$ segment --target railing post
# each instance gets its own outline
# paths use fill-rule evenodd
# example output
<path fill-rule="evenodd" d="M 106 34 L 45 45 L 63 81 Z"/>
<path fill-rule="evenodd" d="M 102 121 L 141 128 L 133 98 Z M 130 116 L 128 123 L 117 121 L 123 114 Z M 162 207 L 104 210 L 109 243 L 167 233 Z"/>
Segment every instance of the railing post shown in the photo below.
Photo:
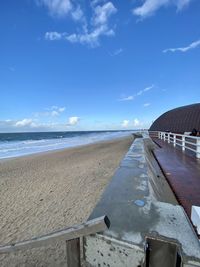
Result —
<path fill-rule="evenodd" d="M 182 136 L 182 151 L 185 151 L 185 136 Z"/>
<path fill-rule="evenodd" d="M 199 158 L 200 158 L 200 138 L 197 138 L 196 141 L 196 157 Z"/>
<path fill-rule="evenodd" d="M 174 133 L 173 138 L 173 144 L 175 148 L 176 145 L 176 135 Z"/>
<path fill-rule="evenodd" d="M 168 133 L 168 143 L 170 143 L 170 133 Z"/>
<path fill-rule="evenodd" d="M 66 241 L 66 245 L 67 259 L 67 267 L 79 267 L 81 266 L 80 253 L 80 238 L 76 238 L 71 240 Z"/>
<path fill-rule="evenodd" d="M 164 133 L 164 142 L 166 138 L 166 133 Z"/>

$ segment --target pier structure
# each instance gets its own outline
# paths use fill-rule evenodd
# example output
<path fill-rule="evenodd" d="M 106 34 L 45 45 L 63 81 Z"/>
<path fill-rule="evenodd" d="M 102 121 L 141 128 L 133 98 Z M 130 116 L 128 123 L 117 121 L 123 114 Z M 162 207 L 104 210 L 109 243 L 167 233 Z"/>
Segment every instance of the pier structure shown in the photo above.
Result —
<path fill-rule="evenodd" d="M 155 143 L 148 133 L 144 133 L 141 135 L 135 135 L 135 140 L 120 165 L 89 218 L 92 219 L 105 214 L 109 217 L 111 223 L 110 228 L 103 232 L 90 236 L 84 237 L 84 254 L 86 266 L 100 266 L 119 267 L 124 266 L 143 267 L 178 267 L 182 266 L 187 267 L 191 267 L 200 266 L 200 245 L 198 237 L 187 214 L 166 178 L 165 173 L 158 162 L 161 158 L 161 152 L 162 148 Z"/>

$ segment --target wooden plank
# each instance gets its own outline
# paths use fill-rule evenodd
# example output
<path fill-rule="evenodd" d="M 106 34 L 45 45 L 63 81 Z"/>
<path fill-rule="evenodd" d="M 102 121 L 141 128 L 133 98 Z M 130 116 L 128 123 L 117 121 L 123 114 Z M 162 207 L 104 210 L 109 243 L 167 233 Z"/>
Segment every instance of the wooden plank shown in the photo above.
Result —
<path fill-rule="evenodd" d="M 79 267 L 81 266 L 80 257 L 80 238 L 75 238 L 77 239 L 73 239 L 66 242 L 67 259 L 67 267 Z"/>
<path fill-rule="evenodd" d="M 109 228 L 110 224 L 110 222 L 107 216 L 103 216 L 86 222 L 79 225 L 77 225 L 57 231 L 38 237 L 32 238 L 32 239 L 19 242 L 3 246 L 0 246 L 0 254 L 14 251 L 24 249 L 28 249 L 42 246 L 54 242 L 63 240 L 64 241 L 65 241 L 81 237 L 99 232 L 101 232 Z"/>

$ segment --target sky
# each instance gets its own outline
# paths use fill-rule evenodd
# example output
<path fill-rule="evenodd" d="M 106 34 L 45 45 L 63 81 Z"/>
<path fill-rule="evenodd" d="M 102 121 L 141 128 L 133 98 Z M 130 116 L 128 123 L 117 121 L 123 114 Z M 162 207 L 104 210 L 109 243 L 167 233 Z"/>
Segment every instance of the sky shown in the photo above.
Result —
<path fill-rule="evenodd" d="M 155 119 L 163 113 L 171 109 L 181 106 L 200 102 L 200 0 L 88 0 L 1 0 L 0 6 L 0 132 L 47 131 L 111 130 L 148 128 Z"/>

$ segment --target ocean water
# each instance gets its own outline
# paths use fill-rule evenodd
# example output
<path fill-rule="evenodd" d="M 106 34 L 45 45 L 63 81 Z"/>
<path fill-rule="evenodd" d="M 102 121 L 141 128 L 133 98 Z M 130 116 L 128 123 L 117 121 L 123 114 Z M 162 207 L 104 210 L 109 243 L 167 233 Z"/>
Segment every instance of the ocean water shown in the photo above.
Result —
<path fill-rule="evenodd" d="M 114 139 L 127 136 L 131 134 L 131 131 L 92 131 L 88 132 L 84 131 L 85 132 L 44 132 L 38 133 L 40 132 L 32 133 L 0 133 L 0 159 L 15 157 L 53 150 L 66 148 L 89 144 L 101 141 Z"/>

